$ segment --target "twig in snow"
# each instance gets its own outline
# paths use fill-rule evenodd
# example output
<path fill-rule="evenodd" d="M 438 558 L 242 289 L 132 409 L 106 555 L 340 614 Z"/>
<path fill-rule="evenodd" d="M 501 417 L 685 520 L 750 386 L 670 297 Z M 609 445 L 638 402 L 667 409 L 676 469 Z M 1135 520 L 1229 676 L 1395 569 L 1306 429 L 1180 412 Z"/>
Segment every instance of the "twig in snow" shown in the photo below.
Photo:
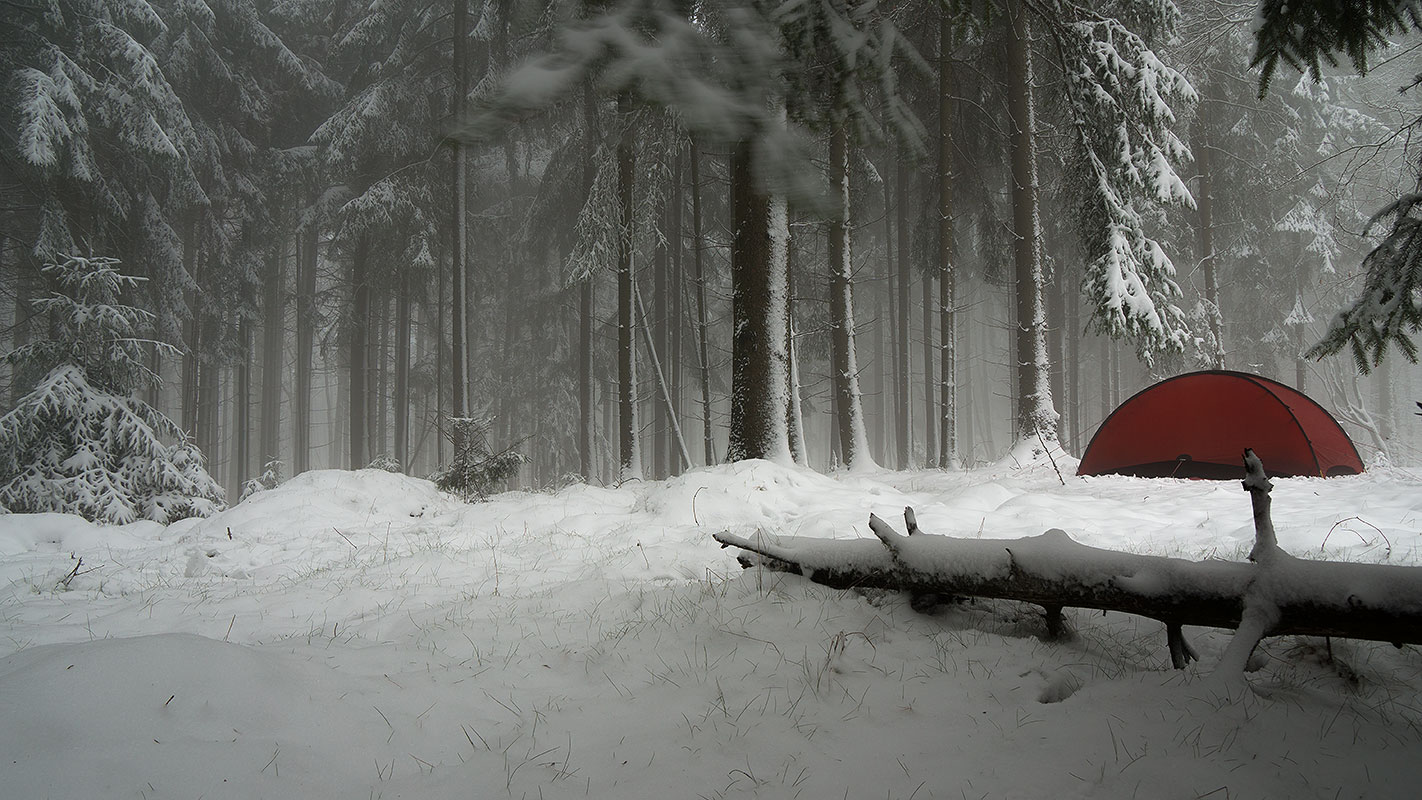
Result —
<path fill-rule="evenodd" d="M 1345 522 L 1353 521 L 1357 521 L 1371 528 L 1376 531 L 1386 544 L 1385 557 L 1390 558 L 1392 547 L 1389 539 L 1381 529 L 1358 516 L 1352 516 L 1337 521 L 1330 529 L 1320 546 L 1321 553 L 1325 550 L 1327 540 L 1336 529 Z M 1355 535 L 1359 535 L 1360 539 L 1367 543 L 1363 536 L 1354 531 Z"/>
<path fill-rule="evenodd" d="M 1034 421 L 1034 428 L 1039 441 L 1042 445 L 1044 453 L 1046 454 L 1058 477 L 1061 485 L 1066 486 L 1064 478 L 1041 432 L 1040 427 Z"/>
<path fill-rule="evenodd" d="M 344 539 L 347 543 L 351 545 L 353 549 L 358 549 L 354 542 L 342 532 L 340 530 L 333 527 L 333 530 Z"/>

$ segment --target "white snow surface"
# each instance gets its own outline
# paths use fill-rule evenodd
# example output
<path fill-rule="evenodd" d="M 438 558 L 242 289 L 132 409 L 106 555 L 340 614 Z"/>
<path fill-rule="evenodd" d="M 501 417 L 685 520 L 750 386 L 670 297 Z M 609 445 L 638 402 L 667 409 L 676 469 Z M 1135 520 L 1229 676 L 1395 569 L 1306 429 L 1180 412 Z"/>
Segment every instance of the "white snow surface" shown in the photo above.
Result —
<path fill-rule="evenodd" d="M 1253 541 L 1250 500 L 1238 483 L 1074 476 L 1066 458 L 1063 486 L 1050 463 L 1010 464 L 970 472 L 868 472 L 828 476 L 760 460 L 700 470 L 662 482 L 504 494 L 470 505 L 438 492 L 430 482 L 373 470 L 308 472 L 212 518 L 102 528 L 66 515 L 0 515 L 0 795 L 18 798 L 1127 798 L 1412 798 L 1422 777 L 1422 658 L 1416 648 L 1333 640 L 1267 639 L 1245 684 L 1210 676 L 1230 632 L 1186 628 L 1203 662 L 1172 671 L 1162 625 L 1128 615 L 1067 611 L 1075 638 L 1044 644 L 1040 609 L 999 601 L 956 604 L 928 617 L 894 593 L 827 590 L 794 576 L 743 569 L 710 538 L 718 531 L 862 539 L 870 511 L 902 528 L 902 507 L 913 505 L 923 532 L 986 538 L 1034 536 L 1054 527 L 1091 546 L 1162 555 L 1242 559 Z M 1387 468 L 1347 479 L 1274 479 L 1273 510 L 1281 547 L 1298 557 L 1401 564 L 1422 562 L 1422 472 Z"/>

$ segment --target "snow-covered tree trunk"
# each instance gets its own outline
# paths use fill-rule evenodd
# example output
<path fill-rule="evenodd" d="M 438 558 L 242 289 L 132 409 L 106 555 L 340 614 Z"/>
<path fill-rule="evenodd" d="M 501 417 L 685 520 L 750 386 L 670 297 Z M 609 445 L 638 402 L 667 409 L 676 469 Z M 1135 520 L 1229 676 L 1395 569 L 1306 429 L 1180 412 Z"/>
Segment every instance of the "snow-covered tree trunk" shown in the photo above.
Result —
<path fill-rule="evenodd" d="M 1008 84 L 1009 134 L 1011 157 L 1016 308 L 1015 341 L 1017 419 L 1016 434 L 1019 441 L 1056 441 L 1057 415 L 1051 404 L 1049 380 L 1050 367 L 1046 347 L 1046 321 L 1043 301 L 1044 281 L 1036 156 L 1030 16 L 1023 0 L 1009 0 L 1007 11 L 1010 33 L 1008 39 Z"/>
<path fill-rule="evenodd" d="M 832 380 L 837 418 L 838 441 L 843 462 L 852 469 L 873 467 L 873 459 L 869 451 L 859 386 L 859 369 L 856 356 L 852 282 L 853 266 L 850 247 L 852 226 L 848 152 L 848 136 L 845 122 L 841 118 L 832 131 L 830 145 L 830 177 L 838 202 L 836 214 L 829 227 L 828 252 L 831 272 L 830 305 Z"/>
<path fill-rule="evenodd" d="M 791 463 L 787 428 L 788 356 L 785 350 L 786 335 L 788 218 L 785 200 L 755 186 L 753 142 L 741 141 L 734 146 L 730 161 L 732 217 L 732 299 L 733 309 L 731 414 L 727 460 L 733 461 L 758 458 Z"/>
<path fill-rule="evenodd" d="M 1257 538 L 1249 562 L 1199 561 L 1115 552 L 1079 544 L 1057 528 L 1038 536 L 1007 540 L 958 538 L 921 533 L 912 509 L 905 509 L 906 537 L 872 514 L 868 525 L 875 538 L 843 539 L 761 536 L 749 539 L 725 532 L 713 535 L 717 542 L 742 549 L 741 564 L 800 574 L 814 582 L 840 589 L 886 588 L 924 595 L 983 597 L 1016 600 L 1044 607 L 1048 638 L 1062 631 L 1062 608 L 1081 608 L 1126 612 L 1165 622 L 1173 666 L 1182 667 L 1195 655 L 1181 636 L 1181 625 L 1239 629 L 1215 670 L 1228 674 L 1239 674 L 1260 637 L 1287 635 L 1332 636 L 1406 644 L 1422 644 L 1422 567 L 1306 561 L 1294 558 L 1278 548 L 1269 511 L 1270 484 L 1258 459 L 1246 450 L 1246 488 L 1251 494 Z"/>

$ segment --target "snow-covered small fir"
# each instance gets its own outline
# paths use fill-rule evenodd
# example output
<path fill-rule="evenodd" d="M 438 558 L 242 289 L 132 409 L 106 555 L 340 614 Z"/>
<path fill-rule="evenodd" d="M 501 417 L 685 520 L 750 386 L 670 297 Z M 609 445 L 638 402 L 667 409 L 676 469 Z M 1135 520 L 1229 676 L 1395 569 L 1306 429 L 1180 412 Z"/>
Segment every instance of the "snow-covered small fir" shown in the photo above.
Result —
<path fill-rule="evenodd" d="M 0 421 L 0 506 L 12 512 L 58 512 L 76 514 L 92 521 L 123 524 L 146 518 L 166 524 L 189 516 L 207 516 L 223 508 L 223 491 L 207 473 L 201 453 L 187 442 L 179 426 L 132 394 L 157 379 L 143 366 L 140 330 L 151 322 L 153 315 L 120 302 L 121 293 L 136 286 L 141 279 L 121 274 L 114 259 L 70 257 L 45 269 L 65 291 L 36 301 L 35 306 L 49 325 L 50 336 L 9 353 L 19 381 L 32 387 Z"/>

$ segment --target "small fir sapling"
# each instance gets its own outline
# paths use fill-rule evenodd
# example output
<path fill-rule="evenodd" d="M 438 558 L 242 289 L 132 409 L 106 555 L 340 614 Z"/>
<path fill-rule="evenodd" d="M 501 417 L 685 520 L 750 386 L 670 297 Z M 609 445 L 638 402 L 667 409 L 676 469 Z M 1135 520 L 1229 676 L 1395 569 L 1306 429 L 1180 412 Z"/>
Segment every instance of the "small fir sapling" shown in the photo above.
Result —
<path fill-rule="evenodd" d="M 455 447 L 454 461 L 448 467 L 435 473 L 431 478 L 441 490 L 457 494 L 467 500 L 486 496 L 499 484 L 515 476 L 525 457 L 516 450 L 517 443 L 497 453 L 491 452 L 488 437 L 493 417 L 450 418 L 447 436 Z"/>
<path fill-rule="evenodd" d="M 285 481 L 284 470 L 284 462 L 279 459 L 271 459 L 266 462 L 262 473 L 258 477 L 250 479 L 243 483 L 241 495 L 238 502 L 242 502 L 256 493 L 276 488 Z"/>
<path fill-rule="evenodd" d="M 165 524 L 188 517 L 209 515 L 223 508 L 223 491 L 205 470 L 204 458 L 174 422 L 133 395 L 136 390 L 159 380 L 142 362 L 145 343 L 172 350 L 168 345 L 139 338 L 152 321 L 151 313 L 121 303 L 121 295 L 143 279 L 120 274 L 116 259 L 69 257 L 44 269 L 63 291 L 34 302 L 41 319 L 48 321 L 48 335 L 5 356 L 14 365 L 17 384 L 34 386 L 0 420 L 0 509 L 12 512 L 55 512 L 77 514 L 97 523 L 121 524 L 147 518 Z"/>

